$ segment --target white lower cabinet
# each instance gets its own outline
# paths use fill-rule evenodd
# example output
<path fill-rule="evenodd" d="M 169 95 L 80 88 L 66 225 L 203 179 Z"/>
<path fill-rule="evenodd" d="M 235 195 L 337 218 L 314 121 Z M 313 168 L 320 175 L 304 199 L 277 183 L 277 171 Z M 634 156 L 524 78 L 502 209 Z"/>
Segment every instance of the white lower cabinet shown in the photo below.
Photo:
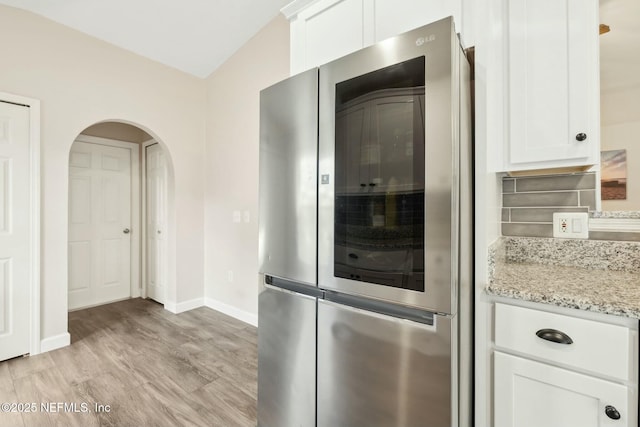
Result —
<path fill-rule="evenodd" d="M 638 416 L 638 356 L 637 321 L 604 315 L 584 317 L 576 310 L 557 310 L 553 312 L 509 304 L 495 303 L 493 369 L 493 414 L 495 427 L 597 427 L 606 426 L 629 427 L 637 426 Z"/>
<path fill-rule="evenodd" d="M 609 426 L 630 427 L 634 425 L 635 417 L 630 413 L 629 402 L 631 395 L 629 388 L 623 385 L 538 362 L 496 351 L 495 355 L 494 376 L 495 380 L 494 393 L 494 407 L 495 427 L 594 427 Z"/>

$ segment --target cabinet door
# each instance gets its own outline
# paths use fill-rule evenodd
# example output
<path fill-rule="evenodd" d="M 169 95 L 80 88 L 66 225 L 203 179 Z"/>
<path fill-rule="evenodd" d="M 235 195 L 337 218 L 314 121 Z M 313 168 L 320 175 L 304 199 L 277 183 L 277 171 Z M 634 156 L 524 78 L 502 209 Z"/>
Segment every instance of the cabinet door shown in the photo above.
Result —
<path fill-rule="evenodd" d="M 457 32 L 462 29 L 462 0 L 321 0 L 313 2 L 293 2 L 282 11 L 291 21 L 291 73 L 295 74 L 315 66 L 319 66 L 380 41 L 449 16 L 454 16 Z M 471 40 L 471 19 L 469 19 L 469 26 L 467 41 Z M 296 3 L 309 4 L 300 8 Z M 472 10 L 472 5 L 467 5 L 467 10 Z"/>
<path fill-rule="evenodd" d="M 423 167 L 421 162 L 424 157 L 424 94 L 417 93 L 409 95 L 380 97 L 371 102 L 372 120 L 370 142 L 376 149 L 377 157 L 371 156 L 369 171 L 370 182 L 374 184 L 372 191 L 381 193 L 414 191 L 418 189 L 424 189 L 424 176 Z"/>
<path fill-rule="evenodd" d="M 635 425 L 635 408 L 630 407 L 632 392 L 625 386 L 563 369 L 498 352 L 495 352 L 494 381 L 494 405 L 495 427 L 594 427 L 613 426 L 622 427 Z M 609 417 L 606 413 L 607 406 L 612 406 L 620 414 L 620 418 L 616 420 Z"/>
<path fill-rule="evenodd" d="M 291 25 L 291 68 L 292 74 L 327 63 L 342 56 L 365 47 L 363 0 L 324 0 L 314 3 L 299 13 Z"/>
<path fill-rule="evenodd" d="M 421 26 L 453 15 L 456 26 L 456 31 L 460 32 L 461 28 L 462 1 L 457 0 L 374 0 L 375 20 L 374 24 L 375 34 L 375 42 L 380 41 L 385 39 Z"/>
<path fill-rule="evenodd" d="M 335 158 L 336 176 L 336 190 L 337 194 L 352 193 L 366 192 L 369 181 L 368 171 L 370 162 L 371 148 L 368 142 L 369 136 L 370 109 L 367 103 L 360 103 L 336 115 L 336 140 L 346 142 L 336 145 L 336 150 L 342 151 Z"/>
<path fill-rule="evenodd" d="M 512 0 L 503 3 L 508 10 L 508 31 L 507 35 L 508 53 L 508 138 L 509 150 L 506 170 L 520 170 L 572 166 L 590 165 L 598 163 L 599 145 L 598 105 L 599 101 L 598 72 L 598 29 L 597 14 L 598 2 L 594 0 Z"/>

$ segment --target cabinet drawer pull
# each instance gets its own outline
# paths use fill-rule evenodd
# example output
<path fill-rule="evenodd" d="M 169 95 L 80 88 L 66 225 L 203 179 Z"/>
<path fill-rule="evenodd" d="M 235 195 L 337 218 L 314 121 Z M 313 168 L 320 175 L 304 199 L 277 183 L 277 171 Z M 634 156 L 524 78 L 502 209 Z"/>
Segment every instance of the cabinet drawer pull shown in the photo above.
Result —
<path fill-rule="evenodd" d="M 540 338 L 549 341 L 562 344 L 572 344 L 573 340 L 566 334 L 560 331 L 553 329 L 541 329 L 536 332 L 536 335 Z"/>

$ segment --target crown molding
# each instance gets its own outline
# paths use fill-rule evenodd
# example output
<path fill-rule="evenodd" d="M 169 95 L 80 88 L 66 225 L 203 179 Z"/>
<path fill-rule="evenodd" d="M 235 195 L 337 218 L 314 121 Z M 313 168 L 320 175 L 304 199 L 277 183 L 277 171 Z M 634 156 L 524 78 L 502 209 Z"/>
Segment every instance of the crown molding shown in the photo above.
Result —
<path fill-rule="evenodd" d="M 313 3 L 317 2 L 319 0 L 295 0 L 283 7 L 280 11 L 289 21 L 296 16 L 300 12 L 307 7 Z"/>

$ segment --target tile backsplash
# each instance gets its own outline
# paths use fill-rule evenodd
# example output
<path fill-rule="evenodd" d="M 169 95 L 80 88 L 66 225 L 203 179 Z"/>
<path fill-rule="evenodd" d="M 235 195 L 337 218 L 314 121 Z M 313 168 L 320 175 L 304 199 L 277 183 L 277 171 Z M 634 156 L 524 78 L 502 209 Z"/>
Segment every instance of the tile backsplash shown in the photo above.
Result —
<path fill-rule="evenodd" d="M 628 218 L 640 219 L 640 212 L 596 212 L 596 172 L 586 172 L 567 175 L 548 175 L 538 176 L 504 177 L 502 181 L 502 203 L 503 201 L 501 230 L 503 236 L 524 237 L 553 237 L 553 226 L 552 221 L 554 212 L 591 212 L 595 217 Z M 589 240 L 632 241 L 640 242 L 640 232 L 614 231 L 597 231 L 591 230 L 589 234 Z"/>
<path fill-rule="evenodd" d="M 554 212 L 583 212 L 596 211 L 596 176 L 594 171 L 576 174 L 515 177 L 504 177 L 502 181 L 502 236 L 538 237 L 553 237 L 552 217 Z"/>

